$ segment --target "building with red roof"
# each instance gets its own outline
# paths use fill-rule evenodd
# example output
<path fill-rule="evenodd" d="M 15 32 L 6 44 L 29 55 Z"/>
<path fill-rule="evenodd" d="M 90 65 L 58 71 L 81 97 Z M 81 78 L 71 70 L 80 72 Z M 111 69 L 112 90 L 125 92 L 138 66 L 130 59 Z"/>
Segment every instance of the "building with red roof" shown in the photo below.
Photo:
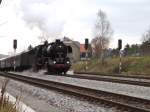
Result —
<path fill-rule="evenodd" d="M 92 54 L 92 49 L 90 43 L 87 50 L 85 48 L 85 44 L 80 44 L 80 58 L 81 60 L 85 60 L 87 57 L 88 59 L 91 58 Z M 86 53 L 87 51 L 87 55 L 86 57 Z"/>

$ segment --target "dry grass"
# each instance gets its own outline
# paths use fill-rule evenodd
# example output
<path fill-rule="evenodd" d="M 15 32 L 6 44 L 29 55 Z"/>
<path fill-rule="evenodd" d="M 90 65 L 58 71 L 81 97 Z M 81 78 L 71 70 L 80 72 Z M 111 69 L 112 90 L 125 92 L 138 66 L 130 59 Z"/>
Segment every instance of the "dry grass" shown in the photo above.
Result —
<path fill-rule="evenodd" d="M 5 94 L 6 94 L 6 89 L 8 82 L 9 84 L 9 79 L 4 79 L 2 83 L 1 93 L 0 102 L 0 112 L 19 112 L 17 110 L 17 106 L 20 100 L 21 96 L 18 96 L 16 99 L 15 103 L 10 102 L 9 99 L 9 95 L 7 98 Z"/>
<path fill-rule="evenodd" d="M 128 74 L 150 74 L 150 57 L 123 57 L 122 60 L 122 72 Z M 107 60 L 106 60 L 104 65 L 102 65 L 100 61 L 97 59 L 93 59 L 89 61 L 88 62 L 88 70 L 85 71 L 89 72 L 106 73 L 111 73 L 109 74 L 118 73 L 119 69 L 119 58 L 112 58 Z M 80 61 L 80 62 L 74 64 L 72 68 L 74 69 L 74 71 L 80 72 L 84 72 L 85 70 L 85 65 L 86 65 L 84 61 Z"/>

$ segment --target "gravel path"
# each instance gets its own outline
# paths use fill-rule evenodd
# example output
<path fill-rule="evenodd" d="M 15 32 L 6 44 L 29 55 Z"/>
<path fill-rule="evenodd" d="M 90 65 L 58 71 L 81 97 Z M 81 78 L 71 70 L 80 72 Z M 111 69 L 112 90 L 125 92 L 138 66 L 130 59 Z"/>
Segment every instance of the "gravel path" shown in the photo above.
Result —
<path fill-rule="evenodd" d="M 44 73 L 44 71 L 40 71 L 39 73 L 32 73 L 28 71 L 24 72 L 22 72 L 22 75 L 27 75 L 40 78 L 47 80 L 57 81 L 70 84 L 86 87 L 87 87 L 99 90 L 107 91 L 117 93 L 133 96 L 145 99 L 149 99 L 150 101 L 150 87 L 146 87 L 133 85 L 125 84 L 121 84 L 109 82 L 102 81 L 98 81 L 85 79 L 73 78 L 61 76 L 49 75 L 43 75 Z M 20 74 L 19 72 L 18 74 Z"/>
<path fill-rule="evenodd" d="M 116 112 L 118 111 L 114 108 L 116 107 L 109 107 L 105 105 L 100 104 L 97 102 L 88 102 L 86 99 L 82 98 L 79 99 L 79 98 L 75 96 L 67 95 L 63 93 L 55 91 L 51 91 L 49 90 L 43 89 L 19 82 L 18 81 L 10 80 L 8 85 L 7 87 L 7 91 L 14 96 L 22 95 L 21 101 L 30 106 L 37 112 Z M 4 78 L 2 77 L 0 77 L 0 81 L 1 83 Z M 41 75 L 40 72 L 39 75 Z M 32 75 L 34 75 L 33 73 Z"/>

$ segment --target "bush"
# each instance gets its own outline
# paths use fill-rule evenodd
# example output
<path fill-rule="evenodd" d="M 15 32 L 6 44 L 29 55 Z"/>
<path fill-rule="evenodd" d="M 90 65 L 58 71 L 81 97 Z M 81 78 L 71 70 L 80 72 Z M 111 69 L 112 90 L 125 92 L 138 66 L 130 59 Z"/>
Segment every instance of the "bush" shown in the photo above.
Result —
<path fill-rule="evenodd" d="M 123 73 L 136 74 L 149 74 L 150 72 L 150 57 L 123 57 L 122 60 L 122 71 Z M 106 61 L 104 65 L 102 64 L 101 63 L 98 59 L 92 59 L 89 61 L 88 62 L 88 70 L 87 68 L 86 72 L 90 72 L 105 73 L 113 74 L 115 73 L 119 73 L 119 58 L 111 58 Z M 80 62 L 74 64 L 72 68 L 75 72 L 81 72 L 85 71 L 85 65 L 86 65 L 84 61 L 80 61 Z"/>
<path fill-rule="evenodd" d="M 16 101 L 14 104 L 9 101 L 9 97 L 6 98 L 5 93 L 6 95 L 6 89 L 8 82 L 9 84 L 9 79 L 4 79 L 2 83 L 1 93 L 0 102 L 0 112 L 18 112 L 16 108 L 17 100 Z"/>

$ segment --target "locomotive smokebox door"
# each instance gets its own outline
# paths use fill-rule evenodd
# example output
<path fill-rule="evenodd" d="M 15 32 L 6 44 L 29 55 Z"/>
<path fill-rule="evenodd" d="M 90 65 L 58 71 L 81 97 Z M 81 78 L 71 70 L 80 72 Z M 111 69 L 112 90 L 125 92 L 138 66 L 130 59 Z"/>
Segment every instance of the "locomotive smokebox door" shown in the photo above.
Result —
<path fill-rule="evenodd" d="M 13 48 L 16 49 L 17 47 L 17 40 L 15 38 L 13 41 Z"/>

